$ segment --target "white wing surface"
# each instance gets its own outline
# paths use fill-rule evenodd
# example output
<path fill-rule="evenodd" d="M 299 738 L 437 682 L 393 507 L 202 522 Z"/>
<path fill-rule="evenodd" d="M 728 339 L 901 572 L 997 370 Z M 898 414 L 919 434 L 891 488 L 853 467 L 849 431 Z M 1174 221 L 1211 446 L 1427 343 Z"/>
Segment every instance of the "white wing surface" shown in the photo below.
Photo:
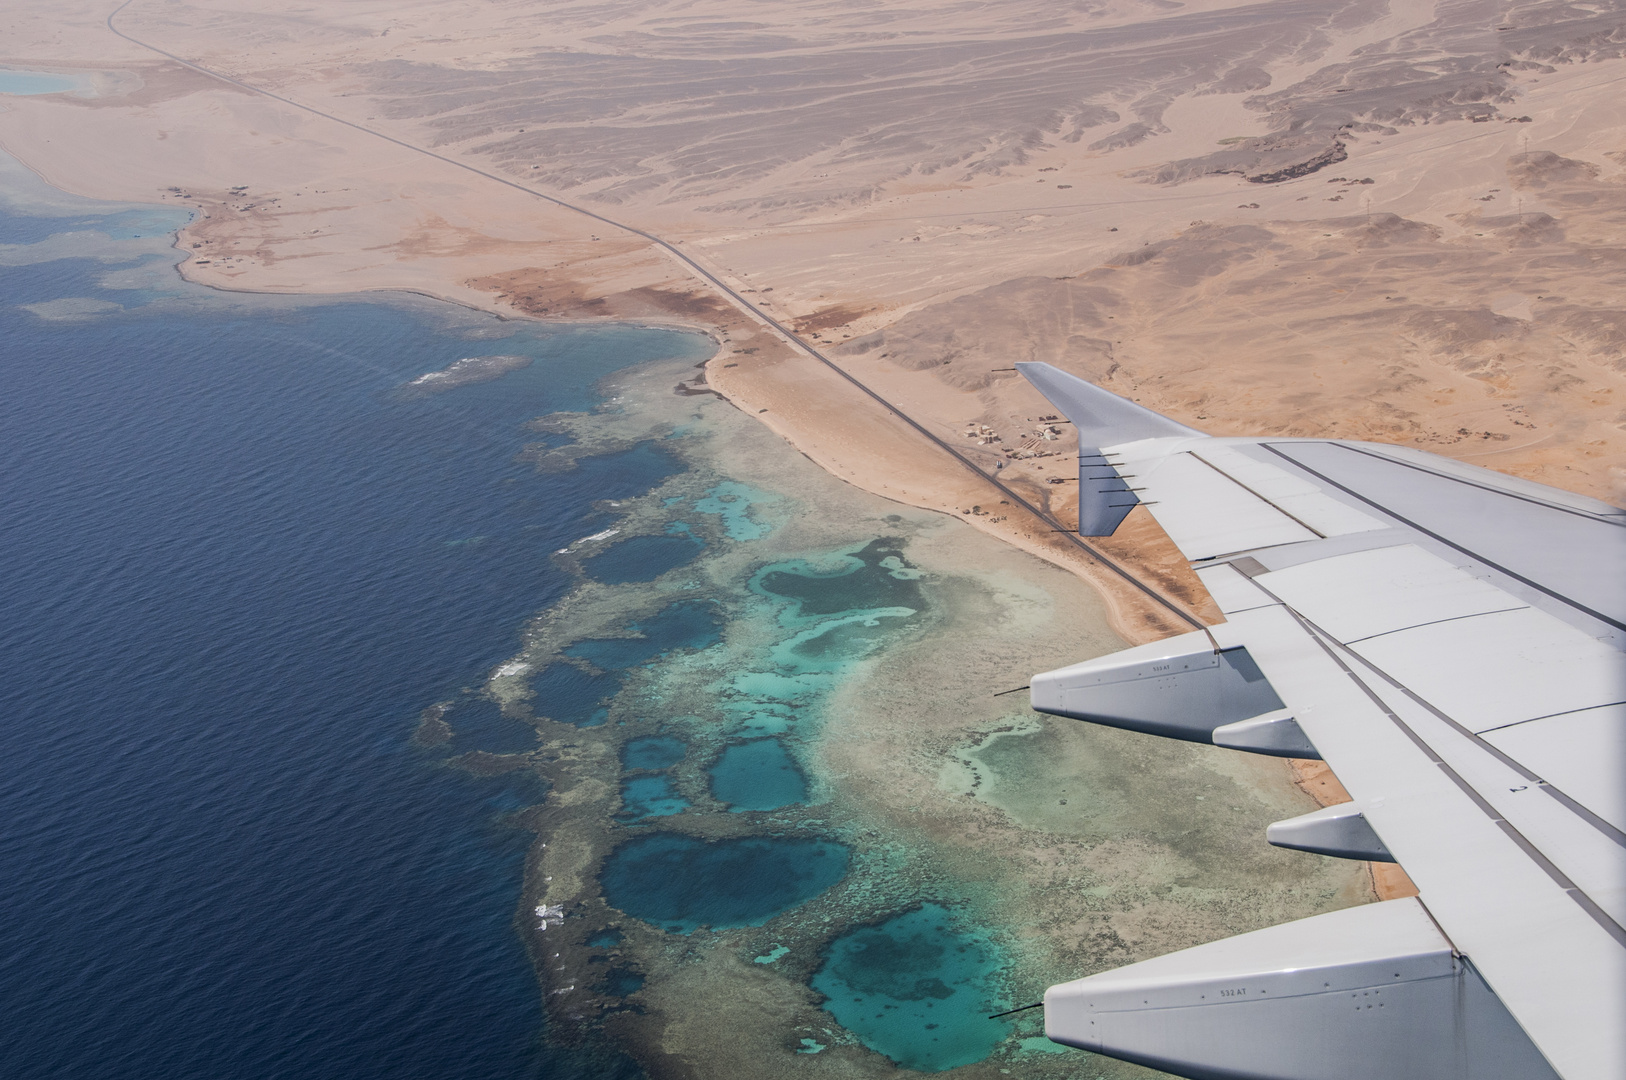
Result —
<path fill-rule="evenodd" d="M 1144 504 L 1190 561 L 1227 618 L 1223 625 L 1033 678 L 1032 705 L 1042 712 L 1261 753 L 1326 759 L 1354 802 L 1270 827 L 1269 841 L 1305 851 L 1399 862 L 1421 894 L 1277 927 L 1053 987 L 1046 995 L 1047 1032 L 1056 1040 L 1193 1077 L 1561 1077 L 1565 1080 L 1621 1080 L 1626 1071 L 1626 516 L 1607 504 L 1405 448 L 1333 440 L 1208 438 L 1045 365 L 1017 365 L 1080 429 L 1081 532 L 1108 534 L 1135 503 Z"/>

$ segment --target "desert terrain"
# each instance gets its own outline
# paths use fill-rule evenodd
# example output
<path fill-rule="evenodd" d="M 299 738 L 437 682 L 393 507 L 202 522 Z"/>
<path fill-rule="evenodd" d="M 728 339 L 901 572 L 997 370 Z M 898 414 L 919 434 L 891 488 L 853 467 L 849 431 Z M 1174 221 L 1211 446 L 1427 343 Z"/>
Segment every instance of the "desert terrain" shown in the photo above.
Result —
<path fill-rule="evenodd" d="M 187 277 L 219 288 L 303 292 L 397 288 L 552 319 L 628 318 L 705 325 L 723 343 L 707 381 L 837 474 L 880 494 L 953 513 L 1097 578 L 1124 633 L 1145 638 L 1184 624 L 978 477 L 993 470 L 1027 501 L 1065 522 L 1069 439 L 1036 424 L 1046 407 L 1009 366 L 1043 358 L 1214 434 L 1330 435 L 1406 443 L 1618 502 L 1626 496 L 1626 289 L 1626 12 L 1619 5 L 1347 2 L 1239 4 L 1122 0 L 1072 3 L 754 4 L 747 16 L 720 2 L 273 5 L 267 3 L 14 4 L 6 17 L 6 66 L 92 76 L 90 91 L 4 99 L 0 144 L 57 186 L 91 196 L 185 204 L 199 213 L 182 239 Z M 1150 521 L 1134 521 L 1098 551 L 1128 564 L 1186 613 L 1215 614 Z"/>
<path fill-rule="evenodd" d="M 1068 431 L 1039 421 L 1049 408 L 1010 368 L 1018 360 L 1047 360 L 1213 434 L 1325 435 L 1409 444 L 1620 503 L 1626 485 L 1626 5 L 1349 0 L 1256 4 L 1120 0 L 1077 2 L 756 3 L 747 16 L 716 0 L 275 5 L 262 2 L 24 2 L 6 13 L 6 67 L 84 76 L 88 90 L 3 98 L 0 145 L 60 188 L 95 197 L 186 205 L 197 214 L 182 236 L 185 276 L 216 288 L 297 293 L 404 288 L 483 308 L 554 319 L 620 318 L 704 326 L 721 344 L 703 380 L 840 477 L 884 496 L 951 513 L 1085 575 L 1102 589 L 1120 633 L 1144 641 L 1219 616 L 1143 509 L 1112 538 L 1085 549 L 1059 530 L 1072 512 Z"/>
<path fill-rule="evenodd" d="M 195 219 L 180 235 L 185 277 L 217 289 L 297 293 L 409 290 L 508 315 L 567 320 L 622 319 L 705 328 L 720 348 L 682 393 L 717 392 L 839 478 L 886 498 L 945 513 L 1087 577 L 1123 638 L 1144 642 L 1220 616 L 1143 509 L 1113 538 L 1083 546 L 1063 530 L 1073 511 L 1071 434 L 1011 365 L 1043 359 L 1212 434 L 1332 436 L 1406 444 L 1622 504 L 1626 497 L 1626 3 L 1335 0 L 1226 3 L 1219 0 L 917 0 L 882 7 L 842 0 L 528 2 L 513 0 L 274 5 L 261 0 L 14 0 L 1 15 L 0 68 L 82 76 L 78 91 L 0 97 L 0 146 L 54 185 L 90 197 L 188 207 Z M 1347 799 L 1324 768 L 1303 766 L 1300 784 L 1324 803 Z M 1384 896 L 1409 890 L 1398 871 L 1378 884 Z"/>

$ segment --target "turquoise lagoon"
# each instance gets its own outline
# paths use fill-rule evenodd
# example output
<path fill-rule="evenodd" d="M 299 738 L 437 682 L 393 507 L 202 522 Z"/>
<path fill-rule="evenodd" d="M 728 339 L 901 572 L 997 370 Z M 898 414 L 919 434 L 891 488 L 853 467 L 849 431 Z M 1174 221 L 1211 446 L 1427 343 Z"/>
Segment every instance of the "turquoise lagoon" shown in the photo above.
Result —
<path fill-rule="evenodd" d="M 826 1008 L 848 1029 L 859 1034 L 866 1043 L 904 1067 L 924 1071 L 938 1071 L 983 1060 L 1007 1034 L 1007 1025 L 990 1018 L 989 988 L 1004 964 L 1004 958 L 987 936 L 967 930 L 962 916 L 937 904 L 928 903 L 873 926 L 862 927 L 832 942 L 825 964 L 811 984 L 827 997 Z"/>
<path fill-rule="evenodd" d="M 736 811 L 766 811 L 779 809 L 807 801 L 807 787 L 805 777 L 780 740 L 775 738 L 760 738 L 728 746 L 709 770 L 711 791 L 714 797 Z"/>
<path fill-rule="evenodd" d="M 622 781 L 621 792 L 622 810 L 618 818 L 624 821 L 635 821 L 678 814 L 689 807 L 690 803 L 675 791 L 670 777 L 656 774 L 630 777 Z"/>
<path fill-rule="evenodd" d="M 628 741 L 622 748 L 623 767 L 629 769 L 662 770 L 674 766 L 684 758 L 688 748 L 681 740 L 667 736 L 650 736 Z"/>
<path fill-rule="evenodd" d="M 619 770 L 601 811 L 588 802 L 559 809 L 562 832 L 593 836 L 602 853 L 595 890 L 588 894 L 542 889 L 538 904 L 580 910 L 580 952 L 571 952 L 570 919 L 547 939 L 571 985 L 599 986 L 604 999 L 661 1002 L 673 936 L 741 950 L 743 960 L 810 980 L 820 950 L 836 950 L 814 987 L 829 999 L 815 1043 L 820 1053 L 841 1038 L 910 1068 L 935 1072 L 982 1060 L 996 1050 L 1012 1024 L 984 1019 L 1005 1000 L 1001 955 L 989 936 L 943 905 L 965 906 L 953 883 L 915 874 L 907 881 L 892 876 L 902 852 L 869 850 L 840 794 L 809 765 L 842 685 L 897 645 L 917 641 L 934 625 L 933 581 L 909 556 L 908 532 L 920 519 L 873 513 L 850 523 L 818 513 L 824 546 L 805 547 L 803 492 L 730 478 L 727 447 L 746 421 L 715 399 L 669 399 L 623 386 L 613 421 L 633 439 L 668 431 L 661 443 L 691 466 L 647 494 L 624 503 L 621 531 L 568 552 L 580 565 L 581 589 L 554 615 L 540 615 L 534 646 L 513 659 L 541 673 L 530 681 L 535 697 L 509 696 L 508 709 L 568 721 L 574 730 L 544 735 L 544 752 L 559 746 L 561 758 L 550 774 L 559 787 L 585 791 L 604 775 L 572 762 L 613 760 Z M 849 931 L 886 962 L 887 986 L 952 988 L 914 1002 L 898 989 L 895 1007 L 850 1013 L 847 998 L 881 993 L 858 978 Z M 606 932 L 614 932 L 621 968 L 643 980 L 623 995 L 592 979 Z M 561 688 L 613 677 L 621 682 L 585 685 L 563 709 Z M 775 940 L 723 945 L 759 926 Z M 581 446 L 593 445 L 594 429 L 584 420 L 574 431 Z M 887 953 L 874 943 L 894 931 L 903 945 Z M 537 872 L 543 885 L 556 880 L 545 856 Z M 585 756 L 583 744 L 615 749 Z M 815 1053 L 799 1035 L 796 1053 Z M 918 933 L 910 920 L 934 920 Z"/>
<path fill-rule="evenodd" d="M 92 84 L 90 77 L 85 75 L 44 72 L 10 68 L 0 68 L 0 94 L 26 96 L 87 91 Z"/>

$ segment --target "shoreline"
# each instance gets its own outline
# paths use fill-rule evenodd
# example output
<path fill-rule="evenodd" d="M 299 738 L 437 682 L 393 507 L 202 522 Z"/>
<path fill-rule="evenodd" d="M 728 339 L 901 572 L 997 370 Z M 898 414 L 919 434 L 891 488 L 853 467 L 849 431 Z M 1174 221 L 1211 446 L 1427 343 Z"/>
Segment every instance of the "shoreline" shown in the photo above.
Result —
<path fill-rule="evenodd" d="M 438 45 L 421 25 L 364 26 L 290 16 L 304 34 L 297 58 L 251 6 L 206 27 L 170 22 L 137 6 L 128 15 L 166 45 L 242 78 L 125 53 L 109 60 L 118 92 L 88 103 L 0 97 L 0 141 L 33 169 L 154 206 L 188 205 L 194 216 L 173 242 L 181 280 L 226 294 L 307 298 L 403 294 L 501 318 L 572 328 L 625 324 L 707 335 L 713 353 L 676 392 L 717 395 L 831 476 L 870 495 L 952 518 L 1082 580 L 1100 599 L 1107 625 L 1133 645 L 1188 628 L 1051 530 L 1072 512 L 1065 453 L 1016 459 L 1043 407 L 1019 379 L 996 374 L 1017 359 L 1048 360 L 1185 423 L 1218 435 L 1277 433 L 1405 444 L 1622 503 L 1626 493 L 1626 369 L 1623 365 L 1626 119 L 1606 88 L 1626 67 L 1608 56 L 1501 75 L 1501 115 L 1425 117 L 1349 134 L 1346 158 L 1279 185 L 1199 172 L 1165 183 L 1141 174 L 1216 156 L 1270 125 L 1293 112 L 1292 92 L 1326 71 L 1321 102 L 1369 100 L 1355 54 L 1368 27 L 1335 33 L 1319 59 L 1283 58 L 1262 41 L 1260 69 L 1217 89 L 1180 87 L 1142 136 L 1099 150 L 1110 126 L 1028 148 L 990 173 L 884 176 L 880 166 L 808 157 L 753 179 L 743 161 L 739 192 L 686 194 L 680 174 L 639 191 L 611 156 L 591 163 L 608 179 L 554 182 L 560 196 L 615 194 L 607 214 L 637 223 L 611 237 L 604 217 L 527 186 L 515 145 L 538 113 L 436 104 L 445 89 L 423 72 L 457 73 L 477 99 L 482 79 L 508 69 L 545 81 L 481 12 Z M 1101 551 L 1205 622 L 1221 619 L 1184 561 L 1140 508 Z M 686 49 L 723 66 L 674 22 L 670 38 L 602 44 L 574 29 L 565 44 L 583 64 L 620 54 L 657 66 Z M 1349 800 L 1324 763 L 1291 761 L 1282 776 L 1321 806 Z M 27 44 L 61 60 L 106 48 L 86 16 L 59 44 Z M 1372 895 L 1384 900 L 1417 892 L 1398 867 L 1366 864 Z M 1409 11 L 1392 13 L 1375 42 L 1431 41 Z M 1003 460 L 998 476 L 1040 509 L 1031 517 L 977 475 Z M 657 137 L 662 126 L 611 116 L 623 137 Z M 835 189 L 871 178 L 881 176 L 855 203 Z M 998 445 L 965 439 L 967 423 L 998 434 Z M 907 416 L 907 422 L 839 375 L 841 371 Z M 828 197 L 813 181 L 823 168 L 835 175 Z M 1355 72 L 1338 89 L 1335 62 Z M 222 28 L 249 27 L 240 44 Z"/>
<path fill-rule="evenodd" d="M 656 234 L 613 219 L 424 148 L 408 144 L 383 133 L 222 74 L 158 49 L 113 27 L 113 18 L 133 1 L 127 0 L 107 18 L 107 28 L 123 39 L 219 82 L 258 94 L 413 151 L 536 198 L 571 213 L 584 216 L 643 239 L 696 276 L 702 286 L 711 285 L 739 315 L 749 312 L 751 321 L 774 337 L 795 356 L 798 351 L 845 379 L 879 406 L 888 419 L 896 419 L 913 426 L 915 422 L 856 376 L 816 350 L 770 316 L 753 309 L 745 298 L 716 274 Z M 1037 531 L 1057 531 L 1055 520 L 1030 511 L 1036 521 L 1027 527 L 1036 531 L 996 530 L 972 519 L 978 526 L 1025 551 L 1064 566 L 1091 583 L 1105 597 L 1115 630 L 1133 643 L 1156 639 L 1183 620 L 1196 627 L 1202 614 L 1211 618 L 1218 612 L 1199 600 L 1196 611 L 1188 611 L 1147 582 L 1147 578 L 1157 579 L 1142 568 L 1106 565 L 1080 545 L 1076 549 L 1038 541 Z M 184 270 L 192 255 L 183 247 L 188 228 L 177 231 L 174 248 L 184 256 L 175 268 L 184 280 L 227 291 L 263 292 L 263 289 L 230 290 L 225 284 L 199 281 Z M 720 348 L 728 336 L 726 325 L 680 321 L 669 325 L 682 326 L 710 337 Z M 401 290 L 464 305 L 506 318 L 496 304 L 485 305 L 425 289 Z M 764 422 L 804 454 L 819 460 L 810 447 L 815 441 L 805 432 L 799 441 L 795 432 Z M 968 507 L 948 507 L 940 496 L 922 501 L 903 495 L 899 501 L 948 514 Z M 847 471 L 854 484 L 875 494 L 891 491 L 891 485 L 881 484 L 879 491 L 872 476 L 867 484 L 855 469 Z M 714 357 L 704 365 L 709 385 L 727 384 L 739 388 L 738 381 L 721 377 L 721 368 L 713 372 Z M 770 402 L 758 408 L 757 415 L 773 411 L 774 394 L 758 387 L 757 400 Z M 999 478 L 978 471 L 977 485 L 986 483 L 998 491 L 1001 485 Z M 942 445 L 938 448 L 967 468 L 975 467 Z M 735 394 L 719 389 L 718 393 L 746 412 L 749 406 L 735 402 Z M 840 477 L 840 467 L 829 461 L 820 462 L 829 472 Z M 1136 597 L 1137 587 L 1156 597 Z M 210 216 L 200 208 L 195 213 L 206 219 Z M 1196 585 L 1195 596 L 1202 597 L 1201 586 Z M 922 428 L 915 433 L 930 440 Z M 1194 579 L 1187 582 L 1188 589 L 1195 585 Z M 662 325 L 652 321 L 645 325 Z"/>
<path fill-rule="evenodd" d="M 1115 649 L 1094 590 L 1074 575 L 929 512 L 852 489 L 731 403 L 674 396 L 667 376 L 629 381 L 615 393 L 622 432 L 706 424 L 692 445 L 694 468 L 626 506 L 629 535 L 663 535 L 676 498 L 724 480 L 753 505 L 750 542 L 709 546 L 679 578 L 632 590 L 590 581 L 529 624 L 522 651 L 493 670 L 493 692 L 513 715 L 546 712 L 517 676 L 546 668 L 580 639 L 619 635 L 627 623 L 694 594 L 746 606 L 716 649 L 651 670 L 626 699 L 613 704 L 605 723 L 586 729 L 540 721 L 551 747 L 545 768 L 559 795 L 537 814 L 548 824 L 522 910 L 579 912 L 587 934 L 596 918 L 616 919 L 639 957 L 652 953 L 646 1014 L 615 1016 L 615 1029 L 671 1059 L 652 1075 L 788 1075 L 791 1063 L 850 1076 L 894 1073 L 847 1038 L 823 1039 L 819 1001 L 804 979 L 821 967 L 824 946 L 854 926 L 870 925 L 920 900 L 964 899 L 968 910 L 987 911 L 1023 963 L 1013 968 L 1014 992 L 1232 929 L 1368 898 L 1360 867 L 1302 863 L 1210 814 L 1187 828 L 1187 804 L 1163 791 L 1125 792 L 1122 781 L 1142 770 L 1173 777 L 1178 789 L 1224 798 L 1258 827 L 1311 801 L 1286 783 L 1274 759 L 1219 754 L 1080 725 L 1029 723 L 1019 702 L 982 693 L 1005 671 L 1053 667 L 1080 651 Z M 674 775 L 693 811 L 657 824 L 691 837 L 731 840 L 765 825 L 779 834 L 819 829 L 854 847 L 852 880 L 768 927 L 715 927 L 688 937 L 679 967 L 669 937 L 606 909 L 593 884 L 593 868 L 621 839 L 607 821 L 616 804 L 615 749 L 623 738 L 654 734 L 656 726 L 693 747 Z M 837 604 L 784 620 L 758 589 L 738 585 L 766 567 L 812 573 L 806 581 L 827 581 L 832 553 L 876 545 L 875 536 L 905 537 L 905 568 L 926 575 L 922 620 L 819 690 L 824 657 L 783 647 L 850 616 Z M 809 809 L 754 819 L 717 808 L 704 778 L 707 744 L 782 736 L 799 748 L 815 794 Z M 787 1018 L 829 1048 L 815 1067 L 762 1040 Z M 1199 898 L 1163 888 L 1193 861 L 1222 863 L 1221 879 Z M 798 701 L 787 732 L 735 694 L 787 697 Z M 572 938 L 548 928 L 549 980 L 558 965 L 581 962 Z M 992 1077 L 1031 1047 L 1008 1046 L 964 1075 Z M 720 685 L 724 711 L 752 717 L 747 731 L 709 720 Z M 555 429 L 591 441 L 600 425 L 584 414 Z M 1022 1060 L 1036 1076 L 1059 1075 L 1064 1059 Z M 718 1020 L 754 1034 L 719 1046 Z M 543 992 L 582 985 L 573 965 Z M 781 675 L 772 689 L 753 689 L 757 674 Z M 778 1021 L 757 1016 L 762 1001 L 773 1001 Z M 569 1020 L 568 996 L 547 999 Z M 1058 879 L 1076 877 L 1095 889 L 1071 888 Z M 705 1001 L 710 1020 L 692 1014 L 695 1000 Z"/>
<path fill-rule="evenodd" d="M 674 330 L 709 337 L 717 351 L 700 365 L 706 388 L 754 419 L 833 476 L 871 494 L 950 517 L 966 517 L 979 531 L 1064 569 L 1087 583 L 1100 596 L 1112 630 L 1131 644 L 1147 643 L 1189 629 L 1086 553 L 1049 535 L 1052 523 L 1044 518 L 1017 520 L 1002 530 L 984 519 L 995 514 L 965 515 L 979 498 L 997 497 L 998 489 L 965 468 L 965 464 L 903 426 L 898 417 L 799 349 L 769 324 L 749 316 L 733 303 L 726 306 L 731 319 L 710 322 L 675 316 L 663 318 L 642 314 L 533 314 L 482 291 L 459 295 L 391 284 L 340 292 L 303 288 L 257 288 L 200 279 L 187 273 L 186 231 L 199 220 L 202 211 L 194 210 L 192 223 L 176 231 L 170 249 L 181 257 L 171 267 L 183 282 L 227 294 L 307 298 L 401 294 L 510 320 L 565 327 L 589 327 L 612 323 Z M 868 416 L 859 422 L 873 442 L 876 421 L 887 428 L 892 454 L 869 452 L 882 476 L 898 461 L 922 465 L 921 475 L 896 487 L 839 456 L 844 432 L 812 432 L 805 423 L 783 422 L 781 417 L 798 415 L 792 403 L 806 391 L 805 383 L 774 386 L 776 369 L 789 362 L 801 365 L 791 378 L 823 377 L 825 395 L 840 394 Z M 1319 762 L 1291 762 L 1291 782 L 1322 805 L 1348 801 L 1348 796 Z M 1153 548 L 1155 557 L 1183 561 L 1144 511 L 1137 511 L 1120 531 Z M 1379 900 L 1415 894 L 1415 889 L 1395 867 L 1386 872 L 1370 867 L 1374 891 Z M 778 347 L 776 357 L 751 357 L 752 363 L 726 362 L 728 344 L 758 342 L 751 353 L 761 351 L 765 340 Z M 1126 573 L 1156 578 L 1144 565 L 1137 569 L 1131 543 L 1118 558 Z M 1196 606 L 1206 625 L 1221 620 L 1211 603 Z M 1189 573 L 1186 584 L 1201 601 L 1207 594 Z M 745 373 L 727 374 L 728 369 L 744 366 Z"/>

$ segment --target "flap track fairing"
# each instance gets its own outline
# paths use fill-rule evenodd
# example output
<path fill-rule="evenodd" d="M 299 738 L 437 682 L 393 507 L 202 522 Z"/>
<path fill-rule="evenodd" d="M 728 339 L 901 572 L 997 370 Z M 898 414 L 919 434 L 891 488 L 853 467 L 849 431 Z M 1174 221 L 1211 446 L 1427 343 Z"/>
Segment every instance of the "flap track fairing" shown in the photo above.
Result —
<path fill-rule="evenodd" d="M 1045 998 L 1046 1034 L 1055 1041 L 1197 1080 L 1344 1080 L 1353 1075 L 1409 1080 L 1471 1077 L 1475 1080 L 1553 1080 L 1557 1075 L 1471 965 L 1455 953 L 1418 900 L 1409 898 L 1342 910 L 1218 941 L 1049 988 Z"/>

